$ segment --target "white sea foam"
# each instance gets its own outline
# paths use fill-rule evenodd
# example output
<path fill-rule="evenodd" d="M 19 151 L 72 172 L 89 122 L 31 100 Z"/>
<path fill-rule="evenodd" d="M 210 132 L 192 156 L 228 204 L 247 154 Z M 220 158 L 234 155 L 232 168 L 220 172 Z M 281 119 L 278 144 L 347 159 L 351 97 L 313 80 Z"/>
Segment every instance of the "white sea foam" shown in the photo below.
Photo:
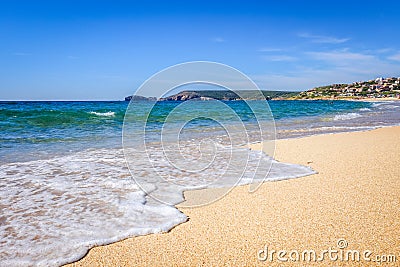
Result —
<path fill-rule="evenodd" d="M 384 107 L 389 107 L 394 108 L 399 107 L 399 102 L 397 101 L 382 101 L 378 102 L 374 102 L 372 105 L 372 107 L 379 107 L 381 110 L 382 108 L 387 109 Z"/>
<path fill-rule="evenodd" d="M 400 107 L 400 106 L 396 105 L 388 104 L 384 105 L 382 105 L 378 108 L 381 109 L 387 109 L 385 110 L 392 109 L 396 109 Z"/>
<path fill-rule="evenodd" d="M 374 102 L 372 103 L 372 107 L 378 107 L 386 103 L 387 102 L 383 101 L 381 102 Z"/>
<path fill-rule="evenodd" d="M 0 266 L 52 266 L 59 265 L 79 259 L 92 247 L 117 241 L 127 237 L 167 231 L 176 225 L 185 221 L 188 218 L 173 206 L 162 204 L 149 198 L 137 185 L 130 175 L 121 149 L 97 149 L 51 159 L 19 163 L 11 163 L 0 166 L 0 206 L 2 210 L 0 217 Z M 272 167 L 267 179 L 271 181 L 298 177 L 315 173 L 312 169 L 302 166 L 277 162 L 260 152 L 241 148 L 234 149 L 247 152 L 249 160 L 248 165 L 239 182 L 234 169 L 224 175 L 224 167 L 228 164 L 224 157 L 217 158 L 215 163 L 201 171 L 193 173 L 170 167 L 168 160 L 162 159 L 165 152 L 154 148 L 150 150 L 153 168 L 148 168 L 148 158 L 144 155 L 132 153 L 136 160 L 134 173 L 148 182 L 140 185 L 149 193 L 177 204 L 183 200 L 182 191 L 192 188 L 219 187 L 250 183 L 254 178 L 259 182 L 265 178 L 253 173 L 259 163 L 262 168 Z M 173 181 L 153 179 L 156 173 Z M 196 159 L 195 154 L 192 158 L 186 158 L 189 162 Z M 239 162 L 233 162 L 234 167 Z"/>
<path fill-rule="evenodd" d="M 339 114 L 334 116 L 333 120 L 337 121 L 338 120 L 347 120 L 354 119 L 362 116 L 358 113 L 356 113 L 352 112 L 354 113 Z"/>
<path fill-rule="evenodd" d="M 284 133 L 306 133 L 304 134 L 311 133 L 315 133 L 320 134 L 324 132 L 328 133 L 333 132 L 338 132 L 355 131 L 359 131 L 376 129 L 378 127 L 376 126 L 323 126 L 319 127 L 311 128 L 298 129 L 282 130 L 279 132 Z"/>
<path fill-rule="evenodd" d="M 368 108 L 360 108 L 359 111 L 369 111 L 372 109 Z"/>
<path fill-rule="evenodd" d="M 88 113 L 99 116 L 109 117 L 113 117 L 115 116 L 115 112 L 110 111 L 108 112 L 95 112 L 93 111 Z"/>
<path fill-rule="evenodd" d="M 27 266 L 31 265 L 46 266 L 60 265 L 75 260 L 84 255 L 89 247 L 117 241 L 128 236 L 141 235 L 169 230 L 173 226 L 186 220 L 186 216 L 173 207 L 164 205 L 146 205 L 145 193 L 140 191 L 130 176 L 125 164 L 120 150 L 109 151 L 105 150 L 98 150 L 85 153 L 78 153 L 74 155 L 45 160 L 8 164 L 0 166 L 0 189 L 2 213 L 0 221 L 1 244 L 0 249 L 0 266 Z"/>

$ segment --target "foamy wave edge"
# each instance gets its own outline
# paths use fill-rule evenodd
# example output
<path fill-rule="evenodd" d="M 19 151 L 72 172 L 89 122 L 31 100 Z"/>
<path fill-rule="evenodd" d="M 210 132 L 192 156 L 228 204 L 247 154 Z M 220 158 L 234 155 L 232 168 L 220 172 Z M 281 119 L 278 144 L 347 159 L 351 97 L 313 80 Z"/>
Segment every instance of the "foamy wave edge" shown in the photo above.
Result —
<path fill-rule="evenodd" d="M 115 154 L 108 150 L 83 151 L 70 156 L 64 156 L 47 160 L 41 160 L 22 163 L 13 163 L 1 166 L 0 171 L 21 171 L 25 168 L 29 169 L 33 166 L 41 173 L 43 178 L 49 173 L 61 171 L 64 175 L 51 179 L 41 179 L 35 175 L 31 176 L 29 171 L 24 173 L 38 191 L 49 200 L 49 195 L 42 189 L 49 188 L 54 191 L 61 190 L 76 197 L 80 195 L 75 188 L 76 187 L 84 193 L 94 190 L 94 194 L 100 195 L 99 199 L 111 197 L 112 204 L 123 209 L 119 211 L 128 215 L 118 220 L 119 229 L 111 228 L 113 233 L 103 235 L 99 233 L 87 236 L 79 235 L 75 233 L 70 237 L 70 231 L 74 229 L 81 231 L 99 230 L 104 231 L 110 227 L 111 220 L 108 222 L 99 214 L 85 218 L 96 224 L 93 228 L 84 227 L 85 223 L 75 222 L 74 227 L 63 228 L 62 235 L 68 237 L 69 243 L 62 240 L 56 244 L 53 243 L 49 246 L 37 247 L 22 257 L 13 259 L 6 257 L 1 259 L 1 264 L 17 266 L 35 265 L 40 266 L 50 266 L 61 265 L 75 261 L 83 257 L 91 247 L 109 244 L 130 237 L 168 231 L 175 226 L 186 221 L 187 217 L 174 206 L 146 204 L 144 192 L 125 190 L 137 188 L 129 180 L 121 179 L 125 174 L 121 151 L 113 151 Z M 296 178 L 316 173 L 310 167 L 277 162 L 260 151 L 250 151 L 253 157 L 262 157 L 266 160 L 272 160 L 274 168 L 271 169 L 271 176 L 262 181 L 275 181 Z M 158 217 L 153 222 L 143 221 L 142 226 L 128 227 L 130 221 L 134 215 L 135 211 L 149 213 L 151 216 L 146 219 L 153 218 L 152 214 Z M 12 241 L 6 246 L 8 251 L 23 251 L 28 239 L 34 234 L 26 229 L 19 234 L 26 237 L 22 242 Z M 122 198 L 112 197 L 112 193 L 117 188 L 127 193 Z M 48 231 L 57 233 L 56 229 L 48 226 L 44 227 L 45 221 L 39 222 L 44 233 Z M 27 191 L 26 194 L 18 205 L 23 205 L 31 196 L 31 192 Z M 175 194 L 179 203 L 184 201 L 182 193 L 178 190 Z M 250 184 L 253 180 L 247 177 L 236 185 Z M 67 215 L 63 211 L 70 211 L 74 208 L 70 206 L 65 210 L 60 208 L 61 215 Z M 74 173 L 79 168 L 81 178 L 77 179 Z M 109 173 L 110 167 L 113 172 L 113 179 L 104 174 Z M 233 184 L 222 184 L 215 185 L 217 187 L 232 186 Z M 71 181 L 67 184 L 63 183 L 69 176 Z M 9 187 L 9 197 L 15 196 Z M 38 210 L 42 206 L 35 206 L 30 210 Z M 23 222 L 14 221 L 13 227 Z M 41 250 L 45 255 L 52 255 L 44 258 Z M 20 174 L 13 174 L 17 177 L 21 178 Z M 52 167 L 48 172 L 45 167 Z M 78 242 L 71 246 L 70 242 Z M 14 244 L 14 250 L 9 248 Z M 62 218 L 65 216 L 59 216 L 56 218 Z M 43 232 L 38 230 L 39 235 Z M 32 186 L 26 189 L 31 190 Z M 32 247 L 33 243 L 28 242 Z"/>
<path fill-rule="evenodd" d="M 334 121 L 343 120 L 347 120 L 354 119 L 362 116 L 358 113 L 351 112 L 353 113 L 349 113 L 343 114 L 335 115 L 333 119 Z"/>
<path fill-rule="evenodd" d="M 96 112 L 92 111 L 88 113 L 91 114 L 98 116 L 109 117 L 113 117 L 115 116 L 115 112 L 110 111 L 108 112 Z"/>

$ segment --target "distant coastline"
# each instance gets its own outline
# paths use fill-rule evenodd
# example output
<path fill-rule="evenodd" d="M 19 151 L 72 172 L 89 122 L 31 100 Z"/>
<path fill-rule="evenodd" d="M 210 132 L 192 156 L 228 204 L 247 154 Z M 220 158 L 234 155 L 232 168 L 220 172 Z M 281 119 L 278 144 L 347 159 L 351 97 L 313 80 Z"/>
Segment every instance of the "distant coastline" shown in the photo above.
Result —
<path fill-rule="evenodd" d="M 289 98 L 288 100 L 295 99 L 306 99 L 347 100 L 367 100 L 371 101 L 390 100 L 400 100 L 400 77 L 396 78 L 397 77 L 386 78 L 380 77 L 373 80 L 354 82 L 350 84 L 335 84 L 324 86 L 316 87 L 312 89 L 302 92 L 295 96 Z"/>
<path fill-rule="evenodd" d="M 385 78 L 381 77 L 373 80 L 354 82 L 350 84 L 335 84 L 324 86 L 316 87 L 309 90 L 300 92 L 290 91 L 269 91 L 263 90 L 259 91 L 251 90 L 243 90 L 236 92 L 225 90 L 185 90 L 173 95 L 158 99 L 155 97 L 147 97 L 135 95 L 125 97 L 125 101 L 154 101 L 177 101 L 198 100 L 202 101 L 213 100 L 234 101 L 243 100 L 354 100 L 371 101 L 394 100 L 400 100 L 400 77 Z"/>
<path fill-rule="evenodd" d="M 288 98 L 296 96 L 299 92 L 285 91 L 269 91 L 243 90 L 234 92 L 227 90 L 185 90 L 173 95 L 162 98 L 159 98 L 158 101 L 177 101 L 198 100 L 202 101 L 213 100 L 232 101 L 247 100 L 269 100 L 279 98 Z M 134 95 L 132 96 L 125 97 L 125 101 L 129 101 L 132 99 L 135 101 L 154 101 L 158 99 L 156 97 L 146 97 Z"/>

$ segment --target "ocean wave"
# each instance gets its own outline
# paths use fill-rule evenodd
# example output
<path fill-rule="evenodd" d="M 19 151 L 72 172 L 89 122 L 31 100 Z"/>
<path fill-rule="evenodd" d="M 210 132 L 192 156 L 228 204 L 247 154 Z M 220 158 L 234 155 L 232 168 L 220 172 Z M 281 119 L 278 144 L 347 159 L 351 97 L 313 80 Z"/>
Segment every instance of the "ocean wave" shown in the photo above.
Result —
<path fill-rule="evenodd" d="M 381 109 L 396 109 L 400 107 L 400 106 L 396 105 L 388 104 L 384 105 L 383 105 L 378 108 Z"/>
<path fill-rule="evenodd" d="M 378 102 L 374 102 L 372 103 L 372 107 L 388 106 L 392 106 L 392 103 L 393 104 L 396 104 L 394 105 L 393 106 L 394 106 L 397 104 L 399 104 L 399 102 L 397 101 L 382 101 Z"/>
<path fill-rule="evenodd" d="M 372 109 L 368 108 L 360 108 L 359 111 L 369 111 Z"/>
<path fill-rule="evenodd" d="M 315 173 L 310 167 L 278 162 L 261 152 L 242 148 L 227 149 L 223 147 L 217 148 L 221 151 L 209 167 L 201 171 L 189 172 L 172 167 L 167 160 L 161 160 L 171 148 L 158 146 L 148 151 L 151 161 L 136 149 L 128 150 L 128 154 L 135 164 L 135 169 L 131 169 L 133 179 L 126 165 L 122 149 L 99 149 L 83 151 L 70 155 L 21 163 L 11 163 L 0 166 L 0 206 L 9 207 L 12 202 L 12 208 L 5 209 L 0 217 L 0 237 L 4 244 L 0 248 L 0 265 L 9 266 L 24 266 L 28 265 L 55 266 L 78 260 L 92 247 L 118 241 L 128 237 L 168 231 L 174 226 L 187 220 L 186 216 L 173 206 L 157 202 L 150 197 L 176 203 L 183 201 L 183 190 L 194 188 L 217 187 L 228 187 L 266 180 L 270 181 L 301 177 Z M 181 148 L 188 154 L 185 160 L 189 166 L 195 166 L 199 158 L 193 145 L 185 145 Z M 241 180 L 235 179 L 235 168 L 246 162 L 246 167 Z M 232 159 L 231 151 L 237 156 Z M 142 180 L 139 188 L 138 179 Z M 234 161 L 229 166 L 230 159 Z M 269 170 L 268 177 L 264 175 Z"/>
<path fill-rule="evenodd" d="M 385 104 L 386 103 L 388 102 L 382 102 L 384 101 L 380 102 L 374 102 L 372 103 L 372 107 L 378 107 Z"/>
<path fill-rule="evenodd" d="M 354 131 L 358 131 L 375 129 L 378 127 L 376 126 L 322 126 L 320 127 L 312 128 L 294 129 L 284 130 L 280 130 L 279 133 L 287 134 L 288 133 L 315 133 L 320 134 L 326 132 L 324 133 L 329 133 L 333 131 L 336 132 L 341 132 Z"/>
<path fill-rule="evenodd" d="M 109 117 L 113 117 L 115 116 L 115 112 L 110 111 L 108 112 L 96 112 L 92 111 L 88 113 L 91 114 L 99 116 Z"/>
<path fill-rule="evenodd" d="M 0 193 L 2 197 L 0 201 L 0 206 L 9 206 L 12 202 L 12 208 L 3 210 L 0 219 L 7 218 L 0 226 L 0 237 L 4 244 L 0 249 L 0 265 L 9 266 L 58 266 L 78 259 L 86 253 L 88 248 L 117 241 L 127 237 L 167 231 L 177 224 L 186 221 L 187 217 L 175 208 L 171 206 L 161 204 L 155 205 L 148 205 L 145 197 L 145 193 L 138 188 L 125 165 L 122 150 L 107 150 L 103 149 L 76 153 L 68 156 L 57 157 L 47 160 L 40 160 L 21 163 L 11 163 L 0 166 Z"/>
<path fill-rule="evenodd" d="M 340 120 L 347 120 L 354 119 L 362 116 L 358 113 L 354 113 L 353 111 L 353 113 L 349 113 L 336 115 L 334 116 L 333 120 L 337 121 Z"/>

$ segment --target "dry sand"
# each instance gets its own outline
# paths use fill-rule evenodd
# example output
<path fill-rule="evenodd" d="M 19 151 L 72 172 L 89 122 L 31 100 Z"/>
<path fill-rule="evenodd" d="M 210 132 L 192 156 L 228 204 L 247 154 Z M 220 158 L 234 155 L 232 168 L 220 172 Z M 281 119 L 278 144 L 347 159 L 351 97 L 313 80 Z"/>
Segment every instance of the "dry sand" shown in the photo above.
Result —
<path fill-rule="evenodd" d="M 258 265 L 265 266 L 296 266 L 312 265 L 321 266 L 378 265 L 367 261 L 356 262 L 329 261 L 327 254 L 324 261 L 311 264 L 307 262 L 279 262 L 274 254 L 274 261 L 257 261 L 257 252 L 267 244 L 269 249 L 301 252 L 306 249 L 314 249 L 317 253 L 330 248 L 337 249 L 337 239 L 344 238 L 348 243 L 348 247 L 343 250 L 371 250 L 373 259 L 377 254 L 396 254 L 397 264 L 381 264 L 381 266 L 400 266 L 400 127 L 392 127 L 363 132 L 332 134 L 277 141 L 275 158 L 280 161 L 308 165 L 317 170 L 318 174 L 291 180 L 264 183 L 255 193 L 248 193 L 248 186 L 237 187 L 221 201 L 199 208 L 180 208 L 188 216 L 189 221 L 176 227 L 167 233 L 130 238 L 110 245 L 93 248 L 85 258 L 71 265 L 76 266 L 250 266 Z M 186 192 L 185 196 L 189 200 L 201 197 L 205 190 Z"/>

